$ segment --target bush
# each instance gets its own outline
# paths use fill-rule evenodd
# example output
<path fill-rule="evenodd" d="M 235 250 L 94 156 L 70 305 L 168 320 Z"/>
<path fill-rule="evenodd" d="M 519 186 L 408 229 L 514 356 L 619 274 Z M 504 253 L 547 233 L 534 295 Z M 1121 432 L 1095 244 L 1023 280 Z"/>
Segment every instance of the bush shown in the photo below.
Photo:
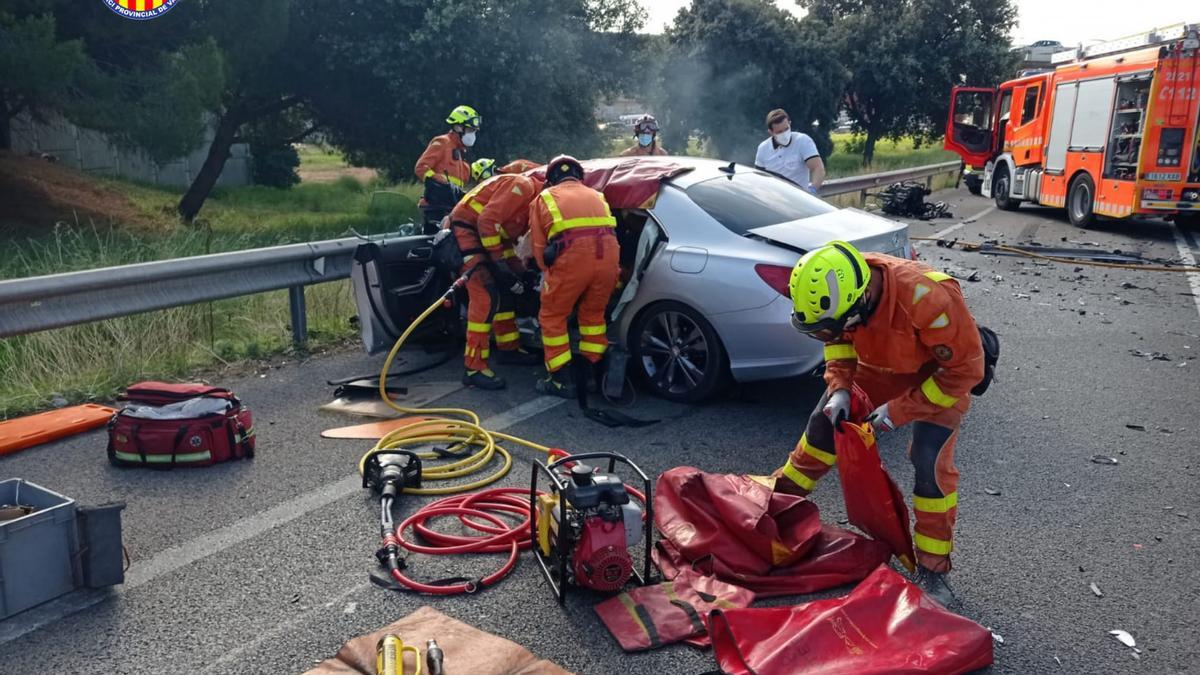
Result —
<path fill-rule="evenodd" d="M 300 178 L 296 170 L 300 164 L 299 154 L 291 144 L 278 144 L 252 143 L 250 147 L 251 157 L 251 170 L 253 182 L 258 185 L 279 188 L 289 188 L 299 183 Z"/>

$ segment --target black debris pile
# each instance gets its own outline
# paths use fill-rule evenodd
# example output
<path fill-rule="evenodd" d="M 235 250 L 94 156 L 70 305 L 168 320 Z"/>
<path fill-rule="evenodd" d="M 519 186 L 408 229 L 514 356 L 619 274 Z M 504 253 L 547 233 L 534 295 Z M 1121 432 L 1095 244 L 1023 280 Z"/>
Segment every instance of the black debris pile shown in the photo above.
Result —
<path fill-rule="evenodd" d="M 896 216 L 930 220 L 936 218 L 948 218 L 952 217 L 949 207 L 945 202 L 926 203 L 925 199 L 932 191 L 922 183 L 911 181 L 904 181 L 891 184 L 873 195 L 876 202 L 884 213 Z"/>

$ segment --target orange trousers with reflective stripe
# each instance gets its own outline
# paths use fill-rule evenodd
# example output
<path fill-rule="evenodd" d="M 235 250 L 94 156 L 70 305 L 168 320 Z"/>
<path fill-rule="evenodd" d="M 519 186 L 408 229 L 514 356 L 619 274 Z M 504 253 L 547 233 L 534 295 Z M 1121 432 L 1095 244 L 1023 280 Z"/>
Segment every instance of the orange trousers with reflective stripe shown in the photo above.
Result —
<path fill-rule="evenodd" d="M 959 474 L 953 458 L 963 412 L 950 408 L 927 420 L 914 420 L 908 453 L 914 467 L 915 479 L 913 503 L 915 517 L 914 540 L 918 562 L 923 567 L 940 572 L 949 571 L 957 509 L 957 489 Z M 806 495 L 819 479 L 833 467 L 835 452 L 832 423 L 822 410 L 830 395 L 827 391 L 810 415 L 804 434 L 789 457 L 791 478 Z M 871 398 L 873 404 L 877 406 L 920 384 L 926 376 L 922 374 L 882 378 L 864 377 L 860 375 L 855 381 Z"/>
<path fill-rule="evenodd" d="M 580 331 L 580 355 L 594 363 L 600 361 L 608 346 L 605 315 L 608 303 L 615 289 L 619 271 L 619 247 L 615 236 L 606 233 L 593 237 L 584 237 L 570 241 L 544 276 L 539 319 L 541 325 L 546 367 L 549 372 L 556 372 L 571 362 L 571 352 L 568 334 L 568 317 L 576 312 Z"/>
<path fill-rule="evenodd" d="M 468 326 L 464 359 L 465 369 L 472 371 L 488 370 L 488 359 L 490 355 L 491 335 L 495 335 L 497 348 L 501 350 L 516 350 L 520 345 L 512 299 L 509 293 L 496 288 L 492 275 L 486 266 L 480 266 L 465 284 L 468 295 L 468 309 L 467 314 Z M 464 273 L 476 262 L 472 261 L 463 266 Z"/>

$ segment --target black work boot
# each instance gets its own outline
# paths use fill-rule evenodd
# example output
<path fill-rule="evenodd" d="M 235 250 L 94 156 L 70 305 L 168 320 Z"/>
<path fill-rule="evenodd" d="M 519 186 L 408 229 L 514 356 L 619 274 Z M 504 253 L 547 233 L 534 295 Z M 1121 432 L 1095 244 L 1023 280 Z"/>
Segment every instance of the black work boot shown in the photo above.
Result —
<path fill-rule="evenodd" d="M 948 582 L 946 573 L 936 572 L 919 565 L 913 581 L 928 596 L 936 601 L 944 607 L 950 609 L 957 605 L 957 599 L 952 588 Z"/>
<path fill-rule="evenodd" d="M 466 371 L 462 379 L 462 383 L 467 386 L 485 390 L 503 390 L 506 386 L 506 382 L 489 369 L 479 371 Z"/>
<path fill-rule="evenodd" d="M 542 394 L 556 396 L 568 399 L 574 399 L 577 395 L 576 387 L 572 379 L 568 368 L 563 368 L 559 370 L 548 374 L 546 378 L 535 381 L 535 390 Z"/>
<path fill-rule="evenodd" d="M 528 351 L 522 348 L 512 350 L 498 350 L 492 354 L 498 363 L 509 365 L 535 365 L 543 362 L 543 355 L 539 353 Z"/>

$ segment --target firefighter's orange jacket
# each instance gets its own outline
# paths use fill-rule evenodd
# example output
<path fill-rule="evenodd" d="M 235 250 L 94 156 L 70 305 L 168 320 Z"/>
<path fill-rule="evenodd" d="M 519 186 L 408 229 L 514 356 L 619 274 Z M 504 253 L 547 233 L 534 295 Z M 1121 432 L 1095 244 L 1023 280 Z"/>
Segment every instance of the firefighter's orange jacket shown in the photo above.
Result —
<path fill-rule="evenodd" d="M 451 212 L 450 222 L 464 222 L 475 226 L 475 232 L 455 227 L 455 235 L 464 251 L 481 246 L 486 249 L 489 257 L 498 262 L 515 256 L 515 243 L 527 230 L 531 203 L 538 195 L 540 184 L 535 180 L 519 174 L 502 174 L 489 178 L 463 197 Z"/>
<path fill-rule="evenodd" d="M 431 178 L 441 183 L 449 182 L 461 188 L 465 187 L 471 176 L 470 164 L 466 160 L 466 147 L 457 133 L 452 132 L 433 138 L 415 165 L 414 175 L 419 182 Z"/>
<path fill-rule="evenodd" d="M 544 251 L 547 243 L 567 230 L 591 227 L 615 228 L 615 221 L 603 194 L 576 180 L 567 180 L 544 190 L 529 208 L 529 228 L 534 258 L 541 269 L 547 269 L 544 258 Z M 552 206 L 558 210 L 558 219 L 551 211 Z"/>
<path fill-rule="evenodd" d="M 620 156 L 648 156 L 652 155 L 661 156 L 670 154 L 665 149 L 656 142 L 648 146 L 642 146 L 639 144 L 635 144 L 622 152 Z"/>
<path fill-rule="evenodd" d="M 952 407 L 964 413 L 969 404 L 970 391 L 983 377 L 983 352 L 977 327 L 956 280 L 921 263 L 879 254 L 865 253 L 872 274 L 883 274 L 882 298 L 865 324 L 843 334 L 838 341 L 825 346 L 826 367 L 825 379 L 830 389 L 850 388 L 856 377 L 873 379 L 902 378 L 913 382 L 913 386 L 888 403 L 889 418 L 898 426 L 920 419 L 932 418 Z M 878 406 L 885 402 L 873 401 Z"/>
<path fill-rule="evenodd" d="M 497 173 L 504 174 L 508 174 L 523 173 L 543 165 L 528 159 L 517 159 L 505 165 L 497 170 Z"/>

